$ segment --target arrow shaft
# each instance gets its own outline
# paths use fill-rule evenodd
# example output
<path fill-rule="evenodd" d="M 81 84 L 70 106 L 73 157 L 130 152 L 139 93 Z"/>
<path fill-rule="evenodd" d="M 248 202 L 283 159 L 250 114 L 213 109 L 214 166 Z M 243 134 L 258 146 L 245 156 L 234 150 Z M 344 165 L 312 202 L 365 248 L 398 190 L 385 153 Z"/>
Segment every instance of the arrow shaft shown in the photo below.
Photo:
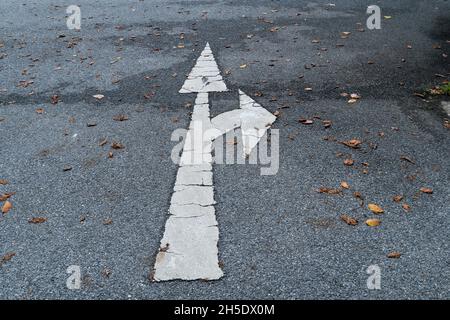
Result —
<path fill-rule="evenodd" d="M 218 263 L 218 250 L 217 245 L 219 234 L 215 215 L 212 164 L 212 141 L 204 136 L 204 131 L 211 127 L 209 110 L 208 93 L 198 93 L 195 104 L 191 122 L 187 133 L 169 209 L 170 216 L 166 223 L 165 231 L 161 243 L 160 250 L 156 258 L 154 279 L 160 281 L 178 279 L 188 280 L 205 279 L 219 279 L 223 274 Z"/>

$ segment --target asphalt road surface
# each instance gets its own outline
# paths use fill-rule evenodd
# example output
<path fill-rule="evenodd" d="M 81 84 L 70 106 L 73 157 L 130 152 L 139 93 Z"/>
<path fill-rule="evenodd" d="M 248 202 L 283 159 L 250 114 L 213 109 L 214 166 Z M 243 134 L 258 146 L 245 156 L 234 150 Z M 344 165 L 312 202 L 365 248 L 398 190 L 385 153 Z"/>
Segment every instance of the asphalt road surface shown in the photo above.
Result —
<path fill-rule="evenodd" d="M 0 299 L 66 298 L 71 299 L 368 299 L 448 299 L 450 286 L 449 234 L 450 194 L 450 117 L 443 107 L 450 97 L 434 86 L 444 87 L 450 76 L 450 1 L 335 1 L 209 1 L 104 1 L 25 1 L 1 0 L 0 7 L 0 194 L 4 211 L 0 216 Z M 208 41 L 229 92 L 209 93 L 211 116 L 239 107 L 238 88 L 278 117 L 271 127 L 279 130 L 279 169 L 276 175 L 260 175 L 261 164 L 214 164 L 215 212 L 219 228 L 218 258 L 224 277 L 213 281 L 154 281 L 153 269 L 164 231 L 178 167 L 169 157 L 177 142 L 171 141 L 172 131 L 189 125 L 196 95 L 178 93 Z M 66 7 L 77 4 L 81 9 L 81 30 L 68 30 Z M 369 30 L 366 25 L 368 4 L 381 7 L 381 29 Z M 75 265 L 81 269 L 81 289 L 67 288 L 67 267 Z M 367 287 L 369 266 L 378 265 L 380 289 Z M 375 215 L 367 205 L 376 203 L 385 213 Z M 343 213 L 359 222 L 354 227 L 341 219 Z M 370 228 L 365 220 L 377 218 L 382 224 Z M 354 148 L 341 143 L 352 139 Z"/>

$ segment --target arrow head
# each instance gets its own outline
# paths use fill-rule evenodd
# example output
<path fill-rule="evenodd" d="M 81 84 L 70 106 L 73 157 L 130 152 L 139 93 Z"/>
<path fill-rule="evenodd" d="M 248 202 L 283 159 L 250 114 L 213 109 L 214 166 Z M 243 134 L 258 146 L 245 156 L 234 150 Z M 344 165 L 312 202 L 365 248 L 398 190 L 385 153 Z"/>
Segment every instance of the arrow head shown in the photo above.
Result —
<path fill-rule="evenodd" d="M 221 74 L 210 48 L 209 43 L 207 43 L 205 47 L 192 70 L 191 71 L 183 85 L 179 93 L 218 92 L 228 91 Z"/>
<path fill-rule="evenodd" d="M 239 89 L 240 107 L 242 111 L 240 115 L 241 121 L 241 125 L 244 154 L 245 156 L 249 155 L 253 149 L 259 142 L 271 125 L 276 119 L 276 117 Z"/>

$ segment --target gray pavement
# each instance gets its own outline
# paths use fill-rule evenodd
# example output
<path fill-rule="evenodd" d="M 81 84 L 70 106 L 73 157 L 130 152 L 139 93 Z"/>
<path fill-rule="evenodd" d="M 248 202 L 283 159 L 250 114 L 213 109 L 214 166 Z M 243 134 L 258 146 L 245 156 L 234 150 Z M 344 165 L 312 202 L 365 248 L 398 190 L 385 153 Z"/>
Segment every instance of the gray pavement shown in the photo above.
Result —
<path fill-rule="evenodd" d="M 334 5 L 316 1 L 85 1 L 0 1 L 0 177 L 9 183 L 0 185 L 0 195 L 11 192 L 12 209 L 0 218 L 0 299 L 275 299 L 448 299 L 450 287 L 449 224 L 450 204 L 450 130 L 444 126 L 448 116 L 440 104 L 450 96 L 414 96 L 450 78 L 450 1 L 377 1 L 383 14 L 381 31 L 365 28 L 367 1 L 336 1 Z M 177 169 L 169 156 L 176 143 L 169 140 L 174 129 L 188 127 L 195 95 L 177 93 L 208 41 L 230 92 L 210 94 L 212 116 L 238 107 L 238 87 L 279 118 L 272 127 L 280 130 L 280 169 L 275 176 L 261 176 L 259 165 L 214 165 L 216 212 L 220 234 L 219 256 L 225 277 L 216 281 L 188 281 L 152 282 L 151 274 L 163 232 Z M 65 8 L 72 4 L 80 5 L 82 16 L 81 31 L 67 29 Z M 79 264 L 83 278 L 80 291 L 66 288 L 67 266 Z M 368 266 L 379 265 L 381 272 L 381 290 L 368 290 L 366 283 Z M 380 227 L 367 227 L 364 220 L 375 217 L 366 204 L 375 202 L 385 210 Z M 318 193 L 320 187 L 337 188 L 343 180 L 351 186 L 337 195 Z M 351 139 L 362 140 L 361 149 L 351 149 L 338 142 Z M 344 213 L 359 220 L 358 226 L 349 226 L 339 218 Z M 341 93 L 357 93 L 362 97 L 352 105 Z M 38 224 L 28 223 L 32 217 L 44 217 L 48 221 Z M 402 253 L 398 260 L 386 257 L 393 250 Z M 127 114 L 128 121 L 113 121 L 117 114 Z M 111 149 L 112 141 L 123 143 L 124 149 Z M 313 119 L 311 126 L 299 123 L 299 118 Z M 362 206 L 353 194 L 358 191 L 365 200 Z M 354 166 L 344 166 L 343 159 L 352 157 Z M 399 204 L 391 199 L 397 194 L 405 197 Z M 324 128 L 322 120 L 332 120 L 331 128 Z M 418 191 L 424 187 L 433 189 L 432 195 Z M 407 213 L 402 207 L 403 202 L 412 207 Z M 95 93 L 104 95 L 103 100 L 94 99 Z M 50 103 L 54 95 L 59 96 L 56 104 Z"/>

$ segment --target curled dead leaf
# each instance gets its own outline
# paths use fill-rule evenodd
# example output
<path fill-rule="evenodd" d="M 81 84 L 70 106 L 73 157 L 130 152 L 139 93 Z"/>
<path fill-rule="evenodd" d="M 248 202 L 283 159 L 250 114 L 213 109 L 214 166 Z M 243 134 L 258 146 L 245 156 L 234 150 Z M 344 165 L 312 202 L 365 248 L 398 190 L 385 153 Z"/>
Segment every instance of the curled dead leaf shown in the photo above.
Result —
<path fill-rule="evenodd" d="M 345 181 L 342 181 L 340 184 L 341 187 L 345 189 L 350 189 L 350 185 Z"/>
<path fill-rule="evenodd" d="M 340 216 L 341 220 L 342 220 L 348 224 L 348 225 L 355 226 L 359 223 L 358 222 L 356 219 L 345 214 L 344 214 Z"/>
<path fill-rule="evenodd" d="M 360 148 L 362 141 L 361 141 L 357 139 L 350 139 L 352 140 L 342 141 L 341 140 L 341 144 L 345 145 L 346 146 L 351 148 L 356 149 Z"/>
<path fill-rule="evenodd" d="M 113 141 L 111 145 L 111 148 L 116 149 L 123 149 L 124 147 L 125 146 L 121 143 L 116 141 Z"/>
<path fill-rule="evenodd" d="M 387 254 L 388 259 L 389 258 L 397 259 L 401 257 L 401 253 L 396 251 L 394 251 Z"/>
<path fill-rule="evenodd" d="M 431 194 L 433 193 L 433 189 L 424 187 L 420 188 L 420 190 L 422 193 Z"/>
<path fill-rule="evenodd" d="M 128 120 L 128 116 L 123 114 L 117 114 L 119 115 L 115 115 L 113 118 L 114 121 L 124 121 Z"/>
<path fill-rule="evenodd" d="M 393 201 L 395 202 L 399 202 L 403 200 L 403 196 L 401 195 L 397 195 L 393 197 Z"/>
<path fill-rule="evenodd" d="M 350 159 L 346 159 L 343 161 L 344 165 L 348 166 L 352 166 L 354 164 L 354 160 L 349 158 Z"/>
<path fill-rule="evenodd" d="M 368 209 L 374 213 L 375 214 L 380 214 L 384 213 L 384 210 L 379 206 L 375 204 L 371 203 L 369 204 L 368 205 Z"/>
<path fill-rule="evenodd" d="M 380 225 L 381 224 L 381 220 L 377 219 L 370 219 L 366 220 L 366 225 L 370 226 L 371 227 L 375 227 Z"/>
<path fill-rule="evenodd" d="M 41 217 L 34 217 L 30 219 L 29 218 L 28 222 L 34 224 L 38 224 L 43 223 L 47 221 L 47 218 Z"/>
<path fill-rule="evenodd" d="M 342 193 L 340 189 L 336 189 L 324 187 L 322 187 L 317 190 L 320 193 L 330 194 L 334 195 Z"/>
<path fill-rule="evenodd" d="M 6 202 L 4 203 L 1 210 L 3 214 L 5 214 L 9 212 L 12 207 L 12 206 L 11 202 L 8 201 L 4 201 Z"/>
<path fill-rule="evenodd" d="M 15 252 L 9 252 L 7 253 L 1 257 L 0 262 L 0 266 L 1 266 L 6 262 L 10 261 L 16 254 Z"/>

